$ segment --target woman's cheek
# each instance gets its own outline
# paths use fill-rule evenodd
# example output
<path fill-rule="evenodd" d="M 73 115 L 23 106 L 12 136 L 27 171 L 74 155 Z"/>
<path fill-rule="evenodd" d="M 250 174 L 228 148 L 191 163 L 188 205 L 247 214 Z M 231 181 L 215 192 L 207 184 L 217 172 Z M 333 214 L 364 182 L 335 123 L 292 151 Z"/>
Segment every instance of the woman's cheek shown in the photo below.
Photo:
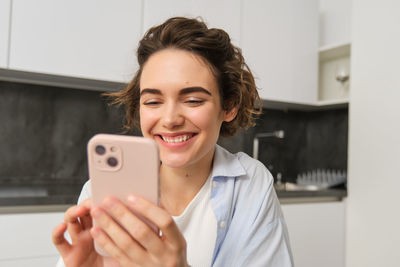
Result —
<path fill-rule="evenodd" d="M 212 127 L 217 127 L 217 124 L 219 124 L 219 119 L 220 115 L 217 115 L 216 110 L 215 108 L 205 106 L 202 108 L 200 108 L 196 110 L 192 110 L 192 112 L 190 112 L 190 119 L 198 128 L 205 129 Z"/>
<path fill-rule="evenodd" d="M 152 129 L 156 123 L 157 121 L 158 115 L 157 117 L 157 112 L 141 111 L 140 114 L 140 127 L 142 131 L 143 135 L 149 137 L 148 135 L 150 135 Z"/>

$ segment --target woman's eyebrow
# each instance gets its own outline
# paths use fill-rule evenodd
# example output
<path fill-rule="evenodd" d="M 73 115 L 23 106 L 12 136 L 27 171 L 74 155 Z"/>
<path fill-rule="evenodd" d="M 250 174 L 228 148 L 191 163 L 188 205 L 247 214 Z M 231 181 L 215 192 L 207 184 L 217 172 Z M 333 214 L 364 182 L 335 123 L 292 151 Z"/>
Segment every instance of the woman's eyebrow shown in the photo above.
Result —
<path fill-rule="evenodd" d="M 141 96 L 145 94 L 153 94 L 162 95 L 161 91 L 157 89 L 146 88 L 140 91 L 140 96 Z"/>
<path fill-rule="evenodd" d="M 196 86 L 194 87 L 190 87 L 184 88 L 180 90 L 179 95 L 183 95 L 192 93 L 197 92 L 201 92 L 211 96 L 211 92 L 202 87 Z M 145 94 L 151 94 L 162 95 L 162 94 L 161 90 L 157 89 L 150 88 L 146 88 L 142 90 L 141 89 L 140 96 L 141 96 Z"/>
<path fill-rule="evenodd" d="M 186 87 L 188 88 L 184 88 L 178 93 L 181 95 L 197 92 L 201 92 L 207 94 L 211 96 L 211 93 L 209 91 L 202 87 Z"/>

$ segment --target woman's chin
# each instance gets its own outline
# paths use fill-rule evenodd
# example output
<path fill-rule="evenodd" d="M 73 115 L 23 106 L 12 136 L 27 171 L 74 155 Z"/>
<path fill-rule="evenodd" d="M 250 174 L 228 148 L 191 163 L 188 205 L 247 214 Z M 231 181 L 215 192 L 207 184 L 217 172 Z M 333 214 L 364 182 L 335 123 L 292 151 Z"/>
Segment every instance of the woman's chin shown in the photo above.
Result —
<path fill-rule="evenodd" d="M 162 165 L 166 166 L 170 168 L 183 168 L 187 167 L 190 163 L 190 157 L 187 156 L 189 155 L 179 154 L 166 153 L 164 154 L 161 150 L 160 156 L 160 160 L 161 158 Z"/>
<path fill-rule="evenodd" d="M 168 160 L 162 161 L 162 165 L 163 165 L 170 168 L 184 168 L 188 166 L 188 163 L 184 161 L 180 160 L 174 160 L 168 159 L 170 160 L 166 159 Z"/>

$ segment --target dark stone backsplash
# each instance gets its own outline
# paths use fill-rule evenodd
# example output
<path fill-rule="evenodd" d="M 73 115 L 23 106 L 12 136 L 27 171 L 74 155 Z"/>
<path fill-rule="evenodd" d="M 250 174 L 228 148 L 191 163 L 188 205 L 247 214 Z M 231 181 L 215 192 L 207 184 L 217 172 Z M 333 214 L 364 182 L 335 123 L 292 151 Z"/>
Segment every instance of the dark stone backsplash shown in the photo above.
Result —
<path fill-rule="evenodd" d="M 268 138 L 260 139 L 259 148 L 259 160 L 264 163 L 275 177 L 278 172 L 282 173 L 283 181 L 295 182 L 297 174 L 317 169 L 347 170 L 347 151 L 348 129 L 348 109 L 345 108 L 320 111 L 297 111 L 291 110 L 287 111 L 264 109 L 263 113 L 257 121 L 257 125 L 246 132 L 242 132 L 230 142 L 228 139 L 220 142 L 230 150 L 236 152 L 242 150 L 252 156 L 252 139 L 256 133 L 272 132 L 278 130 L 284 130 L 286 136 L 282 139 L 274 138 Z"/>
<path fill-rule="evenodd" d="M 87 179 L 86 144 L 90 137 L 97 133 L 122 133 L 123 111 L 114 107 L 109 107 L 100 92 L 6 82 L 0 82 L 0 185 L 14 184 L 39 185 L 77 185 L 78 189 Z M 280 171 L 286 181 L 294 181 L 298 173 L 319 168 L 347 170 L 347 153 L 348 109 L 305 112 L 301 111 L 284 111 L 264 109 L 263 113 L 257 121 L 257 126 L 240 132 L 233 138 L 220 138 L 219 143 L 232 152 L 243 151 L 252 156 L 253 134 L 278 130 L 285 130 L 285 139 L 270 138 L 260 139 L 259 159 L 275 174 Z M 139 131 L 131 134 L 139 135 Z"/>
<path fill-rule="evenodd" d="M 99 132 L 110 133 L 122 133 L 122 112 L 116 108 L 108 106 L 100 92 L 6 82 L 0 82 L 0 142 L 1 146 L 0 153 L 0 184 L 81 184 L 87 180 L 86 144 L 90 137 Z"/>

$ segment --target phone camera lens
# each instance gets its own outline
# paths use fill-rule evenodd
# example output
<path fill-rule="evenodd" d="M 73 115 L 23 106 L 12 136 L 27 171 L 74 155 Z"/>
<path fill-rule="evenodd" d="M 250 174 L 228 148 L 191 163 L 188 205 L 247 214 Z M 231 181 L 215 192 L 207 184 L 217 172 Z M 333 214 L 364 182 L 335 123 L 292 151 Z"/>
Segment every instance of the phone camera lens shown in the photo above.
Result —
<path fill-rule="evenodd" d="M 106 151 L 105 147 L 101 145 L 97 145 L 95 148 L 96 153 L 99 155 L 104 155 Z"/>
<path fill-rule="evenodd" d="M 115 157 L 111 157 L 107 159 L 107 164 L 112 167 L 114 167 L 118 165 L 118 161 Z"/>

